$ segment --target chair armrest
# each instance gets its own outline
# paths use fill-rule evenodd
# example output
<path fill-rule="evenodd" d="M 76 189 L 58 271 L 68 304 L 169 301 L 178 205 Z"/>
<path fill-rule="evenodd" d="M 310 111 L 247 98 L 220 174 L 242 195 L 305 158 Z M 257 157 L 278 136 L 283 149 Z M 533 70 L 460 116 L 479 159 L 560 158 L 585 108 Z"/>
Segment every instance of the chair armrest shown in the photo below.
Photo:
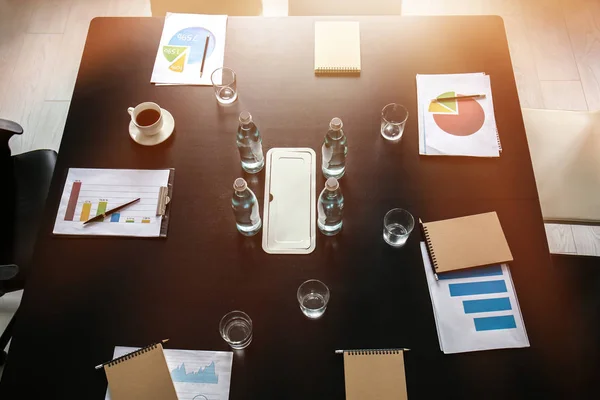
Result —
<path fill-rule="evenodd" d="M 13 264 L 8 264 L 4 265 L 0 265 L 0 281 L 5 281 L 11 279 L 16 276 L 19 271 L 19 267 L 17 265 Z"/>
<path fill-rule="evenodd" d="M 4 137 L 7 139 L 11 137 L 11 136 L 15 134 L 19 135 L 23 134 L 23 128 L 18 123 L 0 118 L 0 138 Z"/>

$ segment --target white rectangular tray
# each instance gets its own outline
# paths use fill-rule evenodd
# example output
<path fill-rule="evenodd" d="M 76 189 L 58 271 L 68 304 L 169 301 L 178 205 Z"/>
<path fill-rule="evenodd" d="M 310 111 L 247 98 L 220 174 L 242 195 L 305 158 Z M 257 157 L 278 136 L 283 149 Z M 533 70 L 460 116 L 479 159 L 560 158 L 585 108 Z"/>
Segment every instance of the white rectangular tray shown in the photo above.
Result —
<path fill-rule="evenodd" d="M 310 254 L 316 247 L 316 156 L 315 151 L 309 148 L 272 148 L 267 152 L 265 186 L 263 233 L 262 246 L 265 252 L 272 254 Z"/>

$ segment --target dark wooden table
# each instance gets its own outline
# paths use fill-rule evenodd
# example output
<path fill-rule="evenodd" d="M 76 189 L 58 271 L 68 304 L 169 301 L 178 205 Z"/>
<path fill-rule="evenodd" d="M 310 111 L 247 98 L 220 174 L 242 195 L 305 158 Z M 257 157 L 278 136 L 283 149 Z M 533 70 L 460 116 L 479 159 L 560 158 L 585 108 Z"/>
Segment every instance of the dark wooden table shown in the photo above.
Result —
<path fill-rule="evenodd" d="M 97 18 L 91 24 L 34 259 L 35 265 L 25 291 L 7 364 L 0 386 L 0 398 L 102 399 L 106 389 L 105 375 L 92 367 L 111 357 L 115 345 L 141 346 L 168 336 L 168 348 L 228 350 L 217 329 L 221 316 L 233 309 L 245 310 L 254 320 L 254 342 L 234 357 L 230 399 L 344 399 L 343 361 L 333 349 L 407 347 L 406 372 L 409 398 L 575 398 L 590 388 L 595 372 L 585 355 L 596 342 L 578 330 L 569 295 L 573 289 L 552 269 L 502 19 L 491 17 L 360 17 L 361 27 L 362 75 L 358 78 L 316 78 L 313 72 L 313 18 L 229 18 L 225 63 L 238 73 L 239 101 L 230 107 L 218 106 L 211 87 L 156 87 L 149 82 L 164 20 L 155 18 Z M 382 239 L 382 220 L 387 209 L 402 206 L 426 221 L 497 210 L 515 259 L 510 267 L 532 347 L 444 356 L 440 351 L 419 248 L 420 235 L 417 229 L 402 250 L 391 249 Z M 264 137 L 264 148 L 308 146 L 318 151 L 331 117 L 342 117 L 349 144 L 347 172 L 341 182 L 346 201 L 343 233 L 329 239 L 319 234 L 315 251 L 309 255 L 268 255 L 261 250 L 261 237 L 245 238 L 236 232 L 230 205 L 232 180 L 242 175 L 234 137 L 239 111 L 249 109 Z M 69 167 L 136 168 L 176 168 L 169 237 L 164 240 L 109 238 L 58 238 L 51 233 L 66 174 Z M 415 74 L 482 72 L 491 76 L 497 122 L 505 152 L 497 159 L 419 157 L 418 153 Z M 127 107 L 143 101 L 155 101 L 173 113 L 177 130 L 169 141 L 155 148 L 143 148 L 129 139 Z M 309 322 L 300 312 L 295 296 L 298 285 L 309 277 L 323 280 L 331 288 L 331 300 L 324 318 Z M 402 143 L 392 146 L 379 135 L 380 109 L 389 102 L 405 103 L 410 114 Z M 262 202 L 264 174 L 246 177 Z"/>

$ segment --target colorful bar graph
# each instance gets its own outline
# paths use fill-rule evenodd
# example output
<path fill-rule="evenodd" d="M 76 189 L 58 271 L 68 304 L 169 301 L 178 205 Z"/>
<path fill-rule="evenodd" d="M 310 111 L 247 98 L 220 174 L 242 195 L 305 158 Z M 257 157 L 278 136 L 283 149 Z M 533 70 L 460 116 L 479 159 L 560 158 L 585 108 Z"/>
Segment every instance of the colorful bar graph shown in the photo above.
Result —
<path fill-rule="evenodd" d="M 82 183 L 79 181 L 75 181 L 73 184 L 70 195 L 64 219 L 66 221 L 73 221 L 75 212 Z"/>
<path fill-rule="evenodd" d="M 502 293 L 507 292 L 506 284 L 504 280 L 496 280 L 492 281 L 472 282 L 466 283 L 450 284 L 449 287 L 451 297 L 460 296 L 477 295 L 481 294 L 496 293 Z"/>
<path fill-rule="evenodd" d="M 120 218 L 120 213 L 115 213 L 111 215 L 111 219 L 110 222 L 119 222 Z"/>
<path fill-rule="evenodd" d="M 134 219 L 135 218 L 127 218 L 126 221 L 126 223 L 133 223 L 135 222 Z"/>
<path fill-rule="evenodd" d="M 90 217 L 91 206 L 91 202 L 87 201 L 83 203 L 82 211 L 80 217 L 80 221 L 83 221 L 81 222 L 87 221 Z"/>
<path fill-rule="evenodd" d="M 516 328 L 516 323 L 515 319 L 513 315 L 509 315 L 507 316 L 501 316 L 478 318 L 474 318 L 475 327 L 476 331 L 502 330 L 505 329 L 512 329 Z"/>
<path fill-rule="evenodd" d="M 144 223 L 150 223 L 150 218 L 144 217 L 141 222 Z"/>
<path fill-rule="evenodd" d="M 474 300 L 467 300 L 463 301 L 463 307 L 466 314 L 472 313 L 476 313 L 489 312 L 511 310 L 511 306 L 510 301 L 508 297 L 501 298 L 497 298 Z"/>
<path fill-rule="evenodd" d="M 500 265 L 496 265 L 492 266 L 478 268 L 474 268 L 449 272 L 439 273 L 437 278 L 440 280 L 454 279 L 479 277 L 498 276 L 502 275 L 502 269 Z"/>
<path fill-rule="evenodd" d="M 96 216 L 103 214 L 106 210 L 107 206 L 107 201 L 103 200 L 101 200 L 98 205 Z"/>

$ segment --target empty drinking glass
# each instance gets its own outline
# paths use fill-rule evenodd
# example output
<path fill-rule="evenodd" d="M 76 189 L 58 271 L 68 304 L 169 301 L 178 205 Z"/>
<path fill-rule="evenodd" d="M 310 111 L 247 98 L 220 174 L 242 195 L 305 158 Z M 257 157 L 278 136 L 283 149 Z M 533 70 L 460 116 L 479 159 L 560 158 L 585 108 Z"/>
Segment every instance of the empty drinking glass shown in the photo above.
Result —
<path fill-rule="evenodd" d="M 300 285 L 297 291 L 297 298 L 302 312 L 309 318 L 316 319 L 322 316 L 326 309 L 330 296 L 330 292 L 327 286 L 322 282 L 318 280 L 309 280 Z"/>
<path fill-rule="evenodd" d="M 219 331 L 224 340 L 229 344 L 231 348 L 237 350 L 246 348 L 252 342 L 252 321 L 248 315 L 241 311 L 231 311 L 222 318 L 219 325 Z"/>
<path fill-rule="evenodd" d="M 237 99 L 236 78 L 236 73 L 231 69 L 226 67 L 215 69 L 215 71 L 211 74 L 211 80 L 218 102 L 225 105 L 233 103 Z"/>
<path fill-rule="evenodd" d="M 400 208 L 396 208 L 387 212 L 384 218 L 384 222 L 383 237 L 386 243 L 394 247 L 402 247 L 406 242 L 414 227 L 414 217 L 407 211 Z"/>
<path fill-rule="evenodd" d="M 402 137 L 406 121 L 408 117 L 408 111 L 404 106 L 394 103 L 390 103 L 383 108 L 381 116 L 381 134 L 386 140 L 397 141 Z"/>

